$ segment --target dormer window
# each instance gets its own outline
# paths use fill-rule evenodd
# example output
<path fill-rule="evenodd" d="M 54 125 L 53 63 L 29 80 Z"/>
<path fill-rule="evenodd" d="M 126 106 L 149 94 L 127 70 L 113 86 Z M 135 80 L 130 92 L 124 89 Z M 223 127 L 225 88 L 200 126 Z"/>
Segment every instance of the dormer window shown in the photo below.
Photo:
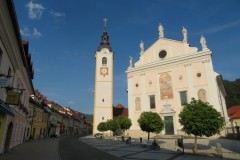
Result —
<path fill-rule="evenodd" d="M 102 65 L 105 66 L 107 65 L 107 59 L 108 58 L 104 57 L 102 59 Z"/>

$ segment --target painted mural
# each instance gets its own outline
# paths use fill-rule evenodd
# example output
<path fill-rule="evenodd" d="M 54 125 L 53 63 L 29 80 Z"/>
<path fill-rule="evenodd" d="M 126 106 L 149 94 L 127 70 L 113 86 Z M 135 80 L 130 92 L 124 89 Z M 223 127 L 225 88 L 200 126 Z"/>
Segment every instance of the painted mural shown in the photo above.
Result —
<path fill-rule="evenodd" d="M 165 73 L 166 74 L 161 75 L 160 80 L 160 95 L 162 100 L 165 99 L 172 99 L 173 97 L 172 81 L 171 76 L 169 74 Z"/>

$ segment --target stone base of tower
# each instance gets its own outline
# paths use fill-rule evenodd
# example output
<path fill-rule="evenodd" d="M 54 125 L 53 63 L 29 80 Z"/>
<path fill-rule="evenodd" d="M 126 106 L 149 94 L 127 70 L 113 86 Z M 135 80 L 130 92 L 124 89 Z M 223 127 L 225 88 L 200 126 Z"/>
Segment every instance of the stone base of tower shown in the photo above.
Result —
<path fill-rule="evenodd" d="M 112 107 L 96 107 L 94 112 L 94 116 L 93 131 L 93 135 L 95 135 L 97 133 L 101 133 L 101 132 L 97 130 L 97 128 L 98 124 L 102 122 L 106 122 L 108 120 L 112 119 Z M 105 132 L 103 133 L 107 133 L 109 132 Z"/>

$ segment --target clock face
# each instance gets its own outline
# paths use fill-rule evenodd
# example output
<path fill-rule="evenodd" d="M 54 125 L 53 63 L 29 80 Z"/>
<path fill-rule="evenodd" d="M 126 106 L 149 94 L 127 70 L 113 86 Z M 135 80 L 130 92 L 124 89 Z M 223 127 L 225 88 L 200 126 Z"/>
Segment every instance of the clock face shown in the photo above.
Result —
<path fill-rule="evenodd" d="M 108 68 L 106 67 L 101 67 L 100 70 L 100 74 L 106 76 L 104 75 L 108 75 Z"/>

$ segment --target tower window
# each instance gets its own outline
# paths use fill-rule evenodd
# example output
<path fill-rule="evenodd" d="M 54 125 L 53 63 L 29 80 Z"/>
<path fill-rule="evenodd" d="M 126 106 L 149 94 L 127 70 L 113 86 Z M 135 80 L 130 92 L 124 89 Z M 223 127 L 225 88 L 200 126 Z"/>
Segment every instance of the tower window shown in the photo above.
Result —
<path fill-rule="evenodd" d="M 102 65 L 107 65 L 107 59 L 108 58 L 104 57 L 102 59 Z"/>

